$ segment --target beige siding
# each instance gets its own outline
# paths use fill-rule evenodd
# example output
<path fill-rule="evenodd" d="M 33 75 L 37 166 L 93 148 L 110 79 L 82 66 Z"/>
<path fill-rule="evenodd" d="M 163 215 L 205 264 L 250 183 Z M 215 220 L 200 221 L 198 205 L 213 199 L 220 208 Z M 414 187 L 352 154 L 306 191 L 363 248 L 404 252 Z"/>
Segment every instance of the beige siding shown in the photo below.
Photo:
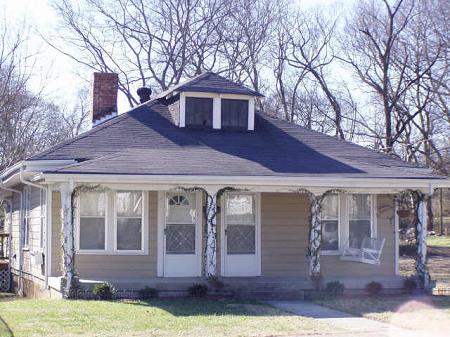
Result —
<path fill-rule="evenodd" d="M 23 256 L 23 271 L 26 277 L 29 277 L 33 276 L 37 278 L 42 279 L 44 275 L 44 265 L 36 265 L 32 263 L 31 255 L 36 252 L 42 251 L 40 246 L 41 234 L 41 222 L 40 189 L 32 187 L 30 187 L 30 210 L 28 219 L 29 223 L 29 244 L 26 248 L 22 250 Z M 14 193 L 12 199 L 13 211 L 11 231 L 12 231 L 12 249 L 13 251 L 12 266 L 15 270 L 19 268 L 20 245 L 20 240 L 22 228 L 20 221 L 20 196 L 16 193 Z M 21 185 L 14 188 L 23 192 L 25 186 Z M 45 227 L 44 229 L 44 236 L 45 234 Z"/>
<path fill-rule="evenodd" d="M 308 242 L 307 238 L 308 232 L 308 200 L 305 195 L 290 193 L 261 193 L 261 266 L 262 276 L 279 277 L 301 277 L 308 275 L 307 262 L 305 257 Z"/>
<path fill-rule="evenodd" d="M 322 274 L 326 277 L 346 277 L 359 276 L 363 277 L 382 276 L 395 276 L 395 265 L 394 230 L 393 219 L 394 215 L 393 202 L 393 197 L 389 195 L 377 195 L 377 236 L 380 238 L 385 238 L 386 242 L 383 251 L 380 265 L 373 265 L 361 263 L 345 261 L 341 261 L 338 256 L 321 256 Z"/>
<path fill-rule="evenodd" d="M 157 273 L 157 192 L 149 192 L 149 217 L 148 222 L 149 228 L 148 232 L 149 248 L 149 255 L 107 255 L 77 254 L 75 260 L 75 266 L 80 278 L 133 278 L 139 279 L 152 277 L 156 277 Z"/>

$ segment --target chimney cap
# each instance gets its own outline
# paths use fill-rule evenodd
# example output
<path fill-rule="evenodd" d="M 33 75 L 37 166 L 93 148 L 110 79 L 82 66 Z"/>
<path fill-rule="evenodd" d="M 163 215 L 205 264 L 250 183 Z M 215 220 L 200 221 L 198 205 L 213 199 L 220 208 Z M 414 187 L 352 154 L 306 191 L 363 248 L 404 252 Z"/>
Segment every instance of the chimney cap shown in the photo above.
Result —
<path fill-rule="evenodd" d="M 140 103 L 143 103 L 149 100 L 150 100 L 150 95 L 151 97 L 152 92 L 151 88 L 147 87 L 141 87 L 137 89 L 137 94 L 140 98 Z"/>

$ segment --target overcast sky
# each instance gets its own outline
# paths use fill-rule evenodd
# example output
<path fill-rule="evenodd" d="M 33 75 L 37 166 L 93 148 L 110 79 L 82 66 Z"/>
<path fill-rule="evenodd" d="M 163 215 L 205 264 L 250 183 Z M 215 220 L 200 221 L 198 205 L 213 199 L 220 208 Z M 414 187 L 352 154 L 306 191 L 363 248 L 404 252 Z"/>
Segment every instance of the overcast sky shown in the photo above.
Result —
<path fill-rule="evenodd" d="M 13 28 L 18 29 L 26 24 L 31 26 L 31 30 L 29 34 L 28 47 L 29 52 L 37 53 L 37 56 L 33 71 L 34 75 L 32 83 L 32 90 L 38 90 L 44 83 L 45 93 L 49 98 L 55 99 L 57 103 L 62 104 L 72 102 L 77 91 L 83 85 L 84 79 L 89 79 L 91 71 L 82 68 L 72 60 L 56 51 L 47 45 L 42 39 L 40 35 L 49 36 L 55 28 L 58 19 L 50 3 L 57 0 L 0 0 L 0 18 L 6 18 L 9 25 Z M 351 6 L 354 0 L 300 0 L 299 3 L 303 8 L 331 6 L 341 9 Z M 119 113 L 128 109 L 127 103 L 123 98 L 119 97 Z"/>

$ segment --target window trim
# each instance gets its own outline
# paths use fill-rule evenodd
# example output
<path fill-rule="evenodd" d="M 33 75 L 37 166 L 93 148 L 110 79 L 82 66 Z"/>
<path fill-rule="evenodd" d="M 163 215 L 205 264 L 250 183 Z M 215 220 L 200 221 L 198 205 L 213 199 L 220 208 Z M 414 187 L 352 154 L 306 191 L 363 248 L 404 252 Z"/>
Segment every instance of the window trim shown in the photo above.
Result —
<path fill-rule="evenodd" d="M 113 249 L 113 253 L 116 255 L 143 255 L 147 254 L 148 250 L 146 246 L 146 241 L 147 234 L 146 227 L 147 229 L 146 217 L 147 219 L 145 208 L 148 201 L 146 196 L 147 192 L 146 191 L 128 190 L 114 190 L 113 193 L 113 205 L 112 209 L 113 213 L 113 240 L 114 244 Z M 117 194 L 124 192 L 141 192 L 142 197 L 141 214 L 141 249 L 137 250 L 119 250 L 117 247 L 118 242 L 117 227 L 117 218 L 118 220 L 117 211 Z M 128 218 L 139 218 L 137 217 L 125 217 Z"/>
<path fill-rule="evenodd" d="M 80 239 L 81 209 L 81 194 L 77 196 L 76 201 L 76 219 L 75 223 L 76 233 L 75 237 L 76 241 L 75 244 L 76 250 L 76 254 L 105 254 L 108 250 L 108 228 L 107 224 L 109 220 L 108 211 L 109 206 L 110 202 L 109 197 L 109 193 L 105 191 L 105 192 L 101 191 L 97 192 L 96 191 L 88 192 L 89 193 L 95 192 L 98 193 L 105 193 L 105 205 L 104 228 L 105 232 L 104 249 L 80 249 Z M 99 218 L 92 216 L 88 216 L 86 217 Z"/>
<path fill-rule="evenodd" d="M 80 195 L 76 198 L 75 227 L 75 253 L 78 255 L 121 255 L 125 256 L 136 255 L 148 255 L 149 251 L 148 223 L 149 219 L 149 205 L 148 207 L 149 200 L 148 191 L 139 189 L 134 189 L 125 189 L 104 191 L 105 195 L 105 250 L 84 250 L 79 248 L 80 238 Z M 135 191 L 143 193 L 143 202 L 142 215 L 143 219 L 142 226 L 143 224 L 142 237 L 143 241 L 142 246 L 142 250 L 138 251 L 120 250 L 116 250 L 116 241 L 115 196 L 115 191 Z"/>
<path fill-rule="evenodd" d="M 371 214 L 370 219 L 371 223 L 370 228 L 370 238 L 377 238 L 378 233 L 377 220 L 377 194 L 365 193 L 338 193 L 339 197 L 339 210 L 338 231 L 339 249 L 331 251 L 329 250 L 320 250 L 320 254 L 325 256 L 330 255 L 341 255 L 344 249 L 348 248 L 349 242 L 350 219 L 349 208 L 350 203 L 349 198 L 354 194 L 362 194 L 369 195 L 370 199 L 370 208 Z M 353 248 L 351 249 L 360 250 L 357 248 Z"/>
<path fill-rule="evenodd" d="M 31 207 L 31 189 L 29 185 L 25 186 L 23 191 L 24 193 L 24 197 L 23 195 L 24 201 L 24 214 L 23 221 L 22 236 L 23 234 L 22 241 L 22 250 L 29 250 L 30 246 L 30 231 Z"/>
<path fill-rule="evenodd" d="M 341 204 L 342 206 L 341 198 L 341 194 L 339 193 L 333 193 L 329 195 L 337 195 L 338 201 L 338 212 L 337 216 L 338 226 L 337 230 L 338 234 L 338 248 L 334 250 L 322 250 L 321 248 L 321 254 L 324 255 L 339 255 L 341 254 L 342 238 L 341 228 L 342 220 L 342 216 Z M 321 215 L 321 221 L 323 220 Z M 322 229 L 323 231 L 323 227 L 322 225 Z M 322 222 L 321 223 L 323 226 Z"/>

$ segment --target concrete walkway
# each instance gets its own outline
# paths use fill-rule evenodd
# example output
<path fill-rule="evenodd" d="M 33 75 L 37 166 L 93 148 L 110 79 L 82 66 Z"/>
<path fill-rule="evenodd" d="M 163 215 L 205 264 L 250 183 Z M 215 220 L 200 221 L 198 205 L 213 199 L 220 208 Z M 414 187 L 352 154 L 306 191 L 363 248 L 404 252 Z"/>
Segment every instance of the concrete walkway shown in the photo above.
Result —
<path fill-rule="evenodd" d="M 385 337 L 397 337 L 411 336 L 411 330 L 407 330 L 395 327 L 390 324 L 372 320 L 362 317 L 354 316 L 350 314 L 328 308 L 308 302 L 300 301 L 267 301 L 267 303 L 277 308 L 300 316 L 309 317 L 316 319 L 320 322 L 336 327 L 336 333 L 321 335 L 322 337 L 327 336 L 333 336 L 370 337 L 374 336 Z"/>

